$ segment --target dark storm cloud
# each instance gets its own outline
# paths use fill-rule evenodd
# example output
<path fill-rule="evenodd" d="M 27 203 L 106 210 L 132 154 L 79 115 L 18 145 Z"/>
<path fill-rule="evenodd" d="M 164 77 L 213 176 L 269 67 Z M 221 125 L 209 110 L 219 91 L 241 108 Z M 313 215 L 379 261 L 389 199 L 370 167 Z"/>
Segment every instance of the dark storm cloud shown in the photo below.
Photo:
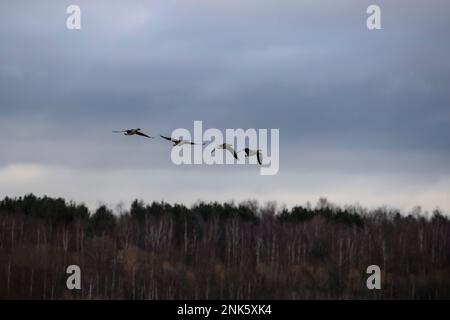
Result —
<path fill-rule="evenodd" d="M 436 135 L 449 134 L 448 123 L 439 119 L 448 116 L 449 61 L 445 57 L 450 50 L 444 34 L 435 33 L 435 38 L 430 44 L 429 33 L 423 32 L 420 20 L 409 21 L 405 12 L 409 12 L 410 6 L 389 6 L 397 16 L 386 10 L 385 30 L 371 33 L 364 28 L 364 6 L 348 2 L 350 9 L 332 14 L 326 9 L 322 20 L 308 16 L 308 12 L 296 14 L 286 12 L 233 16 L 207 8 L 196 10 L 194 6 L 173 6 L 173 15 L 166 9 L 151 15 L 152 5 L 141 7 L 147 9 L 150 16 L 128 30 L 126 22 L 134 18 L 124 14 L 124 22 L 108 20 L 108 2 L 83 7 L 83 31 L 76 33 L 64 29 L 60 12 L 66 6 L 48 2 L 42 5 L 50 8 L 53 16 L 44 15 L 44 10 L 32 10 L 37 4 L 11 6 L 2 19 L 4 24 L 12 23 L 19 31 L 10 27 L 7 35 L 2 31 L 5 53 L 1 84 L 3 114 L 44 114 L 52 120 L 69 120 L 87 124 L 103 120 L 114 121 L 124 117 L 135 120 L 149 117 L 149 126 L 158 123 L 182 125 L 176 118 L 211 120 L 211 126 L 282 127 L 287 136 L 314 137 L 318 140 L 331 139 L 330 135 L 356 146 L 373 142 L 378 134 L 387 147 L 430 147 L 449 149 L 445 139 L 436 139 Z M 422 15 L 428 18 L 436 9 L 424 7 Z M 113 19 L 123 17 L 115 13 L 109 13 Z M 312 12 L 318 12 L 316 7 L 305 7 Z M 112 9 L 120 10 L 122 6 L 116 5 Z M 342 143 L 333 138 L 330 143 Z"/>

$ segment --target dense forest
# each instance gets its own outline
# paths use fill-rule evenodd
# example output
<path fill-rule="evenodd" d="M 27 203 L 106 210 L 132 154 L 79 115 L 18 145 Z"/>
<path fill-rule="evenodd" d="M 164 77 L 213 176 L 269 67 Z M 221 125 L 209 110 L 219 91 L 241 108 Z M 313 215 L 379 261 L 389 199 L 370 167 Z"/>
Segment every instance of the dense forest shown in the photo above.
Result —
<path fill-rule="evenodd" d="M 20 198 L 4 198 L 0 203 L 0 299 L 352 299 L 425 299 L 450 298 L 450 219 L 437 210 L 428 215 L 417 209 L 410 213 L 384 208 L 369 210 L 355 206 L 339 208 L 322 198 L 316 205 L 297 206 L 290 209 L 278 208 L 273 204 L 261 206 L 252 201 L 241 203 L 197 203 L 191 207 L 154 202 L 150 204 L 135 200 L 129 209 L 120 208 L 113 210 L 104 205 L 92 212 L 84 205 L 53 198 L 28 195 Z M 368 290 L 366 286 L 366 267 L 376 264 L 382 269 L 381 290 Z M 81 269 L 82 290 L 68 290 L 66 268 L 70 265 L 78 265 Z"/>

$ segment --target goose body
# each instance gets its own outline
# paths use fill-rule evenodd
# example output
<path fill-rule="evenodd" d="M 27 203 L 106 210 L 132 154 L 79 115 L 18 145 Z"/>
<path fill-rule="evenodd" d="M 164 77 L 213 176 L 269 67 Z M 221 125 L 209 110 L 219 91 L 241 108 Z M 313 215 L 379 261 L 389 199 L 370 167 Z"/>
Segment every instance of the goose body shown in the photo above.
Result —
<path fill-rule="evenodd" d="M 123 133 L 128 136 L 137 135 L 149 138 L 153 138 L 153 137 L 146 135 L 148 134 L 142 133 L 140 128 L 136 128 L 138 129 L 131 129 L 119 131 L 113 131 L 113 133 Z"/>
<path fill-rule="evenodd" d="M 239 159 L 238 158 L 237 152 L 236 152 L 231 144 L 224 143 L 214 148 L 211 153 L 212 153 L 216 150 L 215 149 L 221 149 L 229 151 L 233 155 L 235 159 Z"/>
<path fill-rule="evenodd" d="M 257 156 L 257 160 L 260 165 L 262 165 L 262 154 L 260 149 L 256 150 L 252 150 L 248 148 L 244 148 L 246 149 L 240 150 L 245 152 L 245 157 Z"/>
<path fill-rule="evenodd" d="M 170 137 L 165 137 L 167 136 L 160 135 L 160 137 L 169 141 L 173 142 L 173 146 L 181 146 L 187 144 L 191 145 L 195 145 L 197 144 L 191 141 L 178 139 L 174 139 Z"/>

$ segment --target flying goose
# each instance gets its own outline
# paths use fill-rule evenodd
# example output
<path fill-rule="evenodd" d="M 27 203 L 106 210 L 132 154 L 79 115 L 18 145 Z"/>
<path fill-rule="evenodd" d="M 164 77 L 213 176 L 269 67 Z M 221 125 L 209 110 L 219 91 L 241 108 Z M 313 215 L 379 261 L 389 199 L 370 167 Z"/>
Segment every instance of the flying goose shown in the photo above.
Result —
<path fill-rule="evenodd" d="M 129 136 L 133 135 L 137 135 L 149 138 L 153 138 L 141 132 L 140 133 L 141 129 L 139 128 L 135 129 L 131 129 L 119 131 L 113 131 L 113 133 L 124 133 L 124 135 L 128 135 Z"/>
<path fill-rule="evenodd" d="M 232 153 L 235 159 L 238 159 L 237 153 L 236 152 L 232 146 L 231 144 L 224 143 L 220 145 L 213 149 L 211 153 L 212 153 L 216 150 L 214 149 L 222 149 L 227 150 Z"/>
<path fill-rule="evenodd" d="M 256 150 L 252 150 L 248 148 L 244 148 L 243 150 L 239 151 L 240 152 L 244 151 L 246 155 L 244 156 L 247 157 L 253 156 L 255 155 L 257 156 L 257 160 L 260 165 L 262 165 L 262 154 L 260 149 Z"/>
<path fill-rule="evenodd" d="M 181 146 L 185 144 L 196 145 L 196 143 L 186 140 L 176 139 L 170 138 L 172 137 L 168 137 L 161 135 L 160 136 L 160 137 L 169 141 L 173 142 L 173 146 Z"/>

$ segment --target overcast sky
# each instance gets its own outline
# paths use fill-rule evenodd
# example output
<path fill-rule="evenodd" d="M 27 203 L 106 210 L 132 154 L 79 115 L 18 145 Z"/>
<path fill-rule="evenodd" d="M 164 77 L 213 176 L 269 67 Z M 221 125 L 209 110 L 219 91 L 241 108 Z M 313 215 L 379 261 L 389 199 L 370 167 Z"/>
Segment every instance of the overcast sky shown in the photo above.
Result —
<path fill-rule="evenodd" d="M 25 1 L 1 0 L 0 6 L 0 196 L 17 196 L 32 192 L 38 195 L 60 196 L 94 206 L 104 202 L 112 206 L 123 201 L 126 205 L 134 198 L 191 204 L 198 200 L 239 201 L 254 198 L 262 203 L 271 200 L 290 206 L 325 197 L 338 204 L 359 204 L 369 207 L 386 206 L 409 210 L 417 204 L 428 210 L 438 207 L 450 213 L 450 2 L 417 0 L 376 1 L 354 0 L 258 0 L 62 1 Z M 111 130 L 139 127 L 151 135 L 170 134 L 176 128 L 193 129 L 193 120 L 203 120 L 203 128 L 275 128 L 280 130 L 280 170 L 276 176 L 260 176 L 258 166 L 175 166 L 170 159 L 170 146 L 166 141 L 114 135 Z M 381 6 L 382 30 L 370 31 L 366 28 L 366 8 L 374 2 Z M 66 7 L 71 4 L 80 5 L 82 12 L 82 30 L 71 31 L 66 28 Z"/>

